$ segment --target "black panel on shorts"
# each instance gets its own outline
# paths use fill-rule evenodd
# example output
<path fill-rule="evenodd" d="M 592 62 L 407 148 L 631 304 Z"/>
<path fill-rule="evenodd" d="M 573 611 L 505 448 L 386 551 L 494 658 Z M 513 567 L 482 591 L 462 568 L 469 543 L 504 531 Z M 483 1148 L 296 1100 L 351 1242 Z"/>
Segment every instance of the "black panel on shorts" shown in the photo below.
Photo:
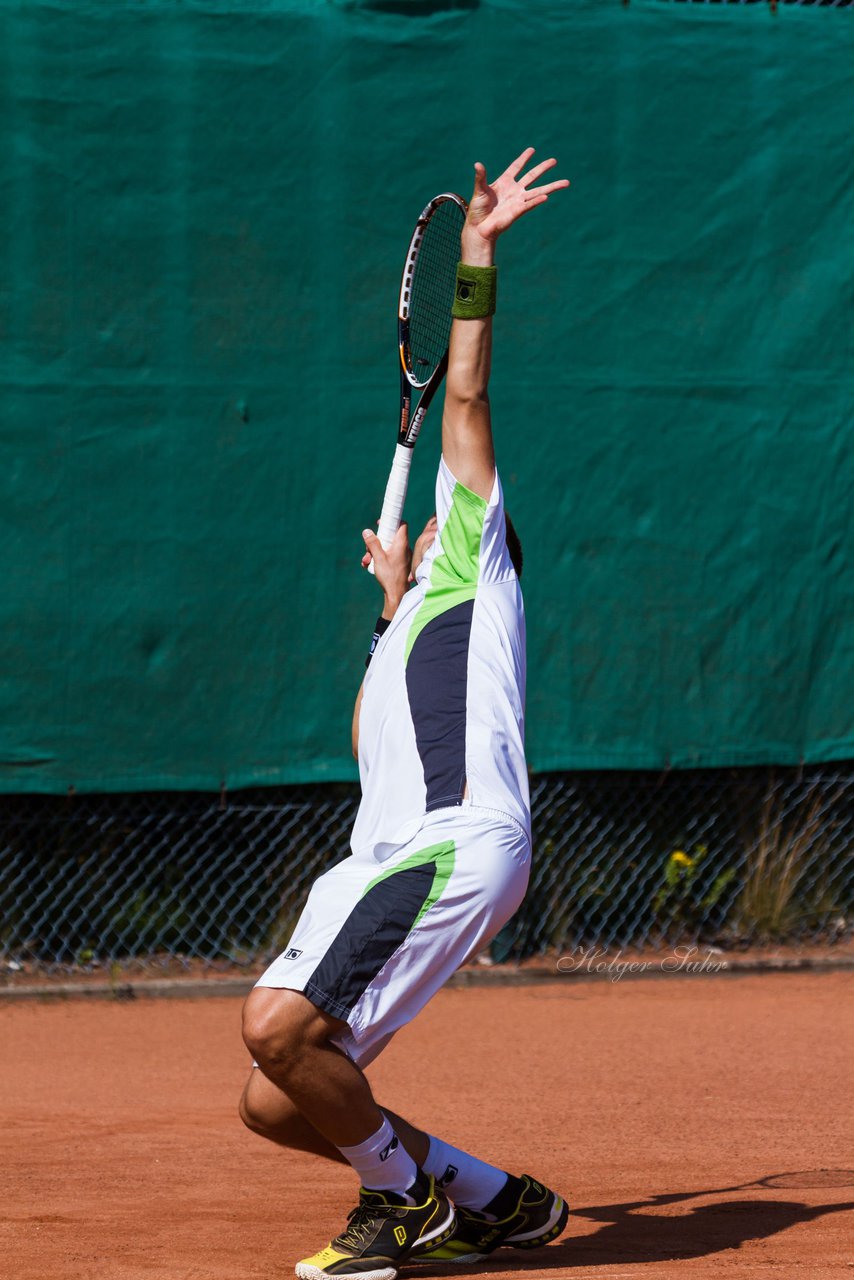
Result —
<path fill-rule="evenodd" d="M 431 890 L 436 870 L 435 861 L 428 861 L 421 865 L 392 873 L 373 886 L 355 906 L 304 988 L 305 994 L 314 1004 L 334 1016 L 345 1020 L 366 989 L 406 938 Z"/>
<path fill-rule="evenodd" d="M 453 606 L 426 624 L 414 643 L 406 666 L 406 682 L 417 747 L 424 769 L 427 811 L 462 803 L 466 780 L 465 760 L 466 728 L 467 669 L 474 605 L 474 598 Z"/>

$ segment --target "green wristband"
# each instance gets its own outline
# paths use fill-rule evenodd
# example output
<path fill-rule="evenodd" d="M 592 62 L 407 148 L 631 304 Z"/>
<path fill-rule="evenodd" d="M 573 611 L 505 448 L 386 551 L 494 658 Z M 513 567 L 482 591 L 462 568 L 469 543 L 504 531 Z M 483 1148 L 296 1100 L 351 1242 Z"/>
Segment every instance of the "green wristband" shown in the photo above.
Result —
<path fill-rule="evenodd" d="M 457 268 L 455 295 L 452 311 L 452 316 L 457 319 L 474 319 L 492 316 L 496 311 L 497 268 L 468 265 L 460 262 Z"/>

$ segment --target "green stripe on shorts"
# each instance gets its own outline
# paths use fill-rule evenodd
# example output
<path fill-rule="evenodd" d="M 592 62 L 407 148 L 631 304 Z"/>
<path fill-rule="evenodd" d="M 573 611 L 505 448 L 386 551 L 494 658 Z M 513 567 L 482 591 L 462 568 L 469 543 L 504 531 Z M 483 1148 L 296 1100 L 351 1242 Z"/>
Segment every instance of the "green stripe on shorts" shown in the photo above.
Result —
<path fill-rule="evenodd" d="M 426 913 L 440 898 L 454 869 L 456 845 L 454 841 L 447 841 L 413 853 L 402 862 L 384 871 L 368 884 L 361 896 L 364 897 L 374 886 L 398 873 L 426 864 L 432 861 L 435 865 L 434 876 L 430 890 L 413 923 L 412 928 L 416 926 Z"/>

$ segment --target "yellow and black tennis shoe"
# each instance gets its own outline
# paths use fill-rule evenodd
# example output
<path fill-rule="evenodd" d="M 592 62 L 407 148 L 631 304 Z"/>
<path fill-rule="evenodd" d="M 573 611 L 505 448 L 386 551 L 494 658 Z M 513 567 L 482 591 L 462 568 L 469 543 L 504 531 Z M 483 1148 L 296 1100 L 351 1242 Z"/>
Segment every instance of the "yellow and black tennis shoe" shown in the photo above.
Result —
<path fill-rule="evenodd" d="M 569 1212 L 568 1205 L 559 1195 L 527 1175 L 517 1178 L 511 1175 L 507 1185 L 481 1213 L 457 1206 L 457 1226 L 449 1238 L 418 1250 L 412 1262 L 472 1263 L 481 1260 L 501 1246 L 530 1249 L 544 1245 L 557 1238 L 565 1229 Z"/>
<path fill-rule="evenodd" d="M 300 1280 L 322 1280 L 326 1277 L 345 1276 L 353 1280 L 395 1280 L 398 1267 L 410 1258 L 414 1250 L 440 1245 L 452 1235 L 456 1224 L 454 1208 L 431 1176 L 420 1173 L 405 1197 L 389 1191 L 361 1189 L 359 1205 L 349 1214 L 347 1228 L 316 1254 L 297 1263 L 295 1271 Z"/>

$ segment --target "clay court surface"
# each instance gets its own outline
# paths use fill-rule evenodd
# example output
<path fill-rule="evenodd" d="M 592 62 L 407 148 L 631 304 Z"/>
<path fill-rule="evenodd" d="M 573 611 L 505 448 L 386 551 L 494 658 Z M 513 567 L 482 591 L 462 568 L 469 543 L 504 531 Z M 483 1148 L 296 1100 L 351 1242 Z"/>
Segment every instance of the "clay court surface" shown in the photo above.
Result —
<path fill-rule="evenodd" d="M 504 1250 L 465 1274 L 612 1280 L 676 1280 L 680 1277 L 854 1277 L 854 1161 L 850 1116 L 854 1052 L 854 977 L 835 973 L 553 982 L 530 987 L 446 989 L 369 1071 L 378 1096 L 426 1127 L 513 1170 L 529 1170 L 565 1192 L 575 1210 L 562 1240 L 533 1253 Z M 0 1178 L 0 1275 L 6 1280 L 268 1280 L 292 1275 L 293 1262 L 326 1242 L 353 1203 L 354 1178 L 348 1170 L 277 1150 L 241 1128 L 235 1106 L 249 1063 L 239 1037 L 240 999 L 171 1000 L 31 1002 L 0 1008 L 2 1115 Z M 749 1184 L 780 1173 L 797 1175 L 771 1187 Z M 463 1269 L 420 1267 L 412 1275 L 459 1274 Z"/>

